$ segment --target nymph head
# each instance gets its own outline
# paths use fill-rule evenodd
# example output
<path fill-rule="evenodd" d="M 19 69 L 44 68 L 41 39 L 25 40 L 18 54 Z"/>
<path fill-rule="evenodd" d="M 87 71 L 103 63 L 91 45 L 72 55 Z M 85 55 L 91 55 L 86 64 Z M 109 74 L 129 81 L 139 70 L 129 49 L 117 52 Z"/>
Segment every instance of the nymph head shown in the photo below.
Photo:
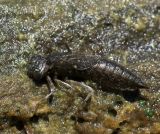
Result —
<path fill-rule="evenodd" d="M 35 55 L 31 57 L 29 61 L 27 69 L 27 73 L 29 77 L 36 81 L 39 81 L 44 78 L 49 68 L 47 64 L 47 62 L 46 58 L 40 55 Z"/>

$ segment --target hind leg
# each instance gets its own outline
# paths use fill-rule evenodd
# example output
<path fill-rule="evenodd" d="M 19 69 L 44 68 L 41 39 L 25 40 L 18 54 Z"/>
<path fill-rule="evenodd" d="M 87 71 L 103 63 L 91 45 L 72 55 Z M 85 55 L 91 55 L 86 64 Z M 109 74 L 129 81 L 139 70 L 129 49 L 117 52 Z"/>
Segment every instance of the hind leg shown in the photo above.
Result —
<path fill-rule="evenodd" d="M 84 101 L 87 102 L 91 97 L 92 99 L 93 94 L 94 96 L 94 91 L 91 87 L 87 85 L 83 82 L 81 82 L 82 85 L 88 93 L 88 94 Z"/>

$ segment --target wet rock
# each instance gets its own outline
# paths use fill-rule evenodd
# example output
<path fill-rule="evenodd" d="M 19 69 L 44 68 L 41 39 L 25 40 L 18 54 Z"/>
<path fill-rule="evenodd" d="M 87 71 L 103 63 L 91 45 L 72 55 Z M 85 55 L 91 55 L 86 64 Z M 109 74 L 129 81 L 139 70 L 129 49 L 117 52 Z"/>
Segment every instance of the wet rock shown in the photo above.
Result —
<path fill-rule="evenodd" d="M 79 133 L 94 134 L 104 133 L 113 134 L 118 133 L 122 134 L 135 133 L 139 134 L 146 133 L 160 134 L 160 122 L 160 93 L 159 62 L 160 56 L 159 52 L 160 48 L 159 27 L 160 20 L 159 13 L 159 1 L 155 0 L 151 1 L 107 1 L 103 0 L 99 1 L 78 1 L 72 2 L 68 0 L 64 1 L 49 0 L 41 1 L 42 0 L 32 1 L 2 0 L 0 3 L 0 72 L 0 128 L 1 133 L 56 133 L 67 133 L 74 134 Z M 76 53 L 99 54 L 120 63 L 134 71 L 138 72 L 151 88 L 147 91 L 141 90 L 141 94 L 147 99 L 143 100 L 138 100 L 134 102 L 128 102 L 122 96 L 100 91 L 94 82 L 86 82 L 86 84 L 92 87 L 95 91 L 91 99 L 85 104 L 84 100 L 87 94 L 80 82 L 70 81 L 66 81 L 72 88 L 67 87 L 61 82 L 57 80 L 57 88 L 51 103 L 44 99 L 48 92 L 46 85 L 36 85 L 24 74 L 26 65 L 30 56 L 36 53 L 46 55 L 55 52 L 64 52 L 71 51 Z"/>
<path fill-rule="evenodd" d="M 45 115 L 46 115 L 52 112 L 53 111 L 49 108 L 47 100 L 46 100 L 41 96 L 35 96 L 33 95 L 33 91 L 30 87 L 30 86 L 33 87 L 33 85 L 29 82 L 30 80 L 23 74 L 20 75 L 16 74 L 15 76 L 5 77 L 1 78 L 0 91 L 0 106 L 1 104 L 0 113 L 0 123 L 1 129 L 6 129 L 4 128 L 14 126 L 17 128 L 23 129 L 26 122 L 34 116 Z"/>

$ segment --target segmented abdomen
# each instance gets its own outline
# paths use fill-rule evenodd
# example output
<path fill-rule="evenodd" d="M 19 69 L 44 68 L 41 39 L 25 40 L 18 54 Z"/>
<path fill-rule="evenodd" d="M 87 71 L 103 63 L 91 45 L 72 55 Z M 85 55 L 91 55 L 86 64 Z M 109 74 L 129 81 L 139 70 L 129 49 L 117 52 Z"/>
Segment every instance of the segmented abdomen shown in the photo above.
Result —
<path fill-rule="evenodd" d="M 101 59 L 98 63 L 94 65 L 90 74 L 91 75 L 91 79 L 97 83 L 102 87 L 102 89 L 110 90 L 114 89 L 127 90 L 134 90 L 140 88 L 145 88 L 146 86 L 142 80 L 136 75 L 124 67 L 112 61 L 107 60 L 105 59 Z"/>

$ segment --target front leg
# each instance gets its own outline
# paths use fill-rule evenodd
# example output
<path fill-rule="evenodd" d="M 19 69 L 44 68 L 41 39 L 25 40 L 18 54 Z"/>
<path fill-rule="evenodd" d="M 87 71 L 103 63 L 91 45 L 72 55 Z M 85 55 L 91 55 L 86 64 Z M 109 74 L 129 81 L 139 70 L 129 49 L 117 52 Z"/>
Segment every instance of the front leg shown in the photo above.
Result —
<path fill-rule="evenodd" d="M 55 90 L 56 90 L 53 82 L 50 76 L 48 74 L 46 77 L 48 89 L 49 90 L 49 94 L 44 98 L 48 99 L 54 94 Z"/>

